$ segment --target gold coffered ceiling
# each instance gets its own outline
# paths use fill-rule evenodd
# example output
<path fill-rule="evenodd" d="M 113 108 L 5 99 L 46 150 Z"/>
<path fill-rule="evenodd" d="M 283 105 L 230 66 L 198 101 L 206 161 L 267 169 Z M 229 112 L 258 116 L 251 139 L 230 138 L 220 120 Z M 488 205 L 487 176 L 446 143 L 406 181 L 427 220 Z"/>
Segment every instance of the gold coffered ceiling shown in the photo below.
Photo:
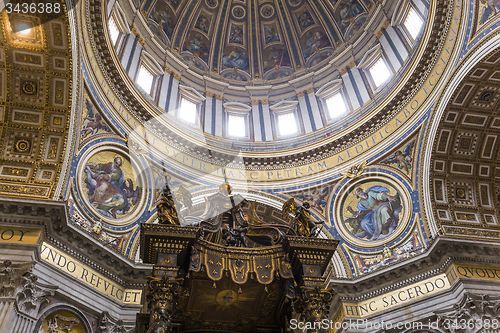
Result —
<path fill-rule="evenodd" d="M 486 57 L 473 68 L 469 72 L 456 89 L 445 110 L 437 132 L 431 164 L 431 194 L 434 210 L 434 215 L 444 234 L 471 237 L 484 237 L 498 240 L 499 233 L 500 189 L 499 137 L 500 130 L 500 51 L 497 50 Z"/>
<path fill-rule="evenodd" d="M 50 199 L 54 198 L 57 184 L 61 176 L 61 169 L 65 154 L 71 111 L 71 90 L 72 84 L 71 53 L 68 35 L 68 22 L 66 16 L 54 17 L 36 16 L 12 13 L 8 15 L 4 10 L 0 16 L 0 137 L 0 195 L 15 196 L 26 196 Z"/>

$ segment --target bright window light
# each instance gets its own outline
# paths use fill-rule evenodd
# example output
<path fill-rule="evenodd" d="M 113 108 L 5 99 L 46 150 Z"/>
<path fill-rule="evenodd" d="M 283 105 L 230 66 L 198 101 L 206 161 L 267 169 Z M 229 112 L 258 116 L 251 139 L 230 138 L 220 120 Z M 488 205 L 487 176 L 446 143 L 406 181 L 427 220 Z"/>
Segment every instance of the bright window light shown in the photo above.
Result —
<path fill-rule="evenodd" d="M 109 27 L 109 31 L 113 46 L 114 45 L 115 45 L 117 40 L 119 36 L 119 31 L 115 21 L 112 17 L 111 19 L 110 17 L 108 27 Z"/>
<path fill-rule="evenodd" d="M 330 118 L 335 118 L 341 115 L 346 112 L 346 107 L 340 92 L 335 94 L 326 100 L 327 110 L 328 108 L 328 113 Z"/>
<path fill-rule="evenodd" d="M 234 137 L 244 137 L 246 134 L 245 118 L 246 117 L 242 116 L 229 115 L 228 118 L 228 135 Z"/>
<path fill-rule="evenodd" d="M 31 27 L 28 23 L 24 22 L 20 22 L 16 24 L 17 31 L 21 34 L 24 35 L 29 35 L 31 32 Z"/>
<path fill-rule="evenodd" d="M 179 113 L 179 118 L 186 122 L 190 123 L 191 124 L 195 124 L 196 122 L 197 109 L 197 105 L 194 103 L 184 98 L 182 98 Z"/>
<path fill-rule="evenodd" d="M 419 33 L 423 25 L 423 20 L 417 11 L 412 7 L 411 7 L 405 19 L 404 24 L 405 27 L 413 40 L 415 40 L 415 39 Z"/>
<path fill-rule="evenodd" d="M 278 115 L 278 122 L 279 134 L 283 136 L 292 134 L 297 132 L 297 126 L 295 117 L 293 112 L 289 112 L 291 113 L 282 114 Z"/>
<path fill-rule="evenodd" d="M 151 91 L 154 77 L 152 73 L 143 66 L 145 65 L 141 65 L 139 71 L 138 76 L 136 81 L 143 90 L 149 94 L 151 94 Z"/>
<path fill-rule="evenodd" d="M 390 76 L 390 72 L 382 58 L 379 58 L 369 69 L 371 75 L 376 87 L 378 87 L 386 81 Z"/>

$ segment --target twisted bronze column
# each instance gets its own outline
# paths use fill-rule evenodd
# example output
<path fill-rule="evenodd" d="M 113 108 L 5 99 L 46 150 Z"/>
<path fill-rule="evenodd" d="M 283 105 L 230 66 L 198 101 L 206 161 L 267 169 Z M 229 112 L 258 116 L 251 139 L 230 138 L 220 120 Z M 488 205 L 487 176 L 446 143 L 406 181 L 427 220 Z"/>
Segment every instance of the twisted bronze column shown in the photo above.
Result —
<path fill-rule="evenodd" d="M 164 276 L 162 279 L 150 277 L 147 286 L 147 292 L 146 296 L 148 303 L 148 309 L 150 313 L 149 328 L 147 333 L 172 333 L 172 316 L 175 305 L 179 298 L 183 296 L 185 290 L 183 289 L 184 278 L 174 279 Z"/>

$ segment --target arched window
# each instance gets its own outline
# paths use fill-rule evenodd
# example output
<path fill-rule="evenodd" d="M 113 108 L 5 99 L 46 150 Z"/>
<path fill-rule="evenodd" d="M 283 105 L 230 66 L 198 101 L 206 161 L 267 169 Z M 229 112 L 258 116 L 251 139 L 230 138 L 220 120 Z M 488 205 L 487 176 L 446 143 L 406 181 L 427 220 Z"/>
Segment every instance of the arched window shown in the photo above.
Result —
<path fill-rule="evenodd" d="M 229 138 L 241 139 L 245 139 L 249 140 L 250 138 L 249 118 L 250 116 L 251 107 L 245 104 L 237 102 L 228 102 L 223 104 L 224 110 L 226 115 L 225 130 L 226 136 Z"/>
<path fill-rule="evenodd" d="M 402 22 L 402 29 L 408 39 L 412 43 L 415 41 L 422 29 L 424 22 L 423 18 L 420 13 L 416 10 L 414 6 L 410 4 L 406 14 Z"/>
<path fill-rule="evenodd" d="M 378 44 L 370 49 L 364 56 L 357 67 L 362 70 L 368 81 L 373 92 L 380 90 L 393 74 L 392 68 L 389 64 L 382 49 L 380 44 Z"/>
<path fill-rule="evenodd" d="M 295 111 L 291 111 L 287 112 L 284 112 L 277 114 L 278 134 L 280 137 L 284 137 L 292 135 L 297 133 L 298 131 L 297 121 L 295 113 Z"/>
<path fill-rule="evenodd" d="M 148 94 L 151 95 L 154 81 L 154 76 L 151 70 L 143 63 L 142 63 L 139 68 L 138 74 L 137 75 L 136 82 L 143 91 Z"/>
<path fill-rule="evenodd" d="M 142 54 L 140 64 L 137 72 L 135 81 L 138 86 L 150 99 L 154 99 L 160 82 L 159 78 L 162 74 L 162 70 L 160 66 L 154 58 L 147 52 L 143 51 Z"/>
<path fill-rule="evenodd" d="M 126 35 L 131 33 L 131 32 L 126 22 L 125 15 L 118 2 L 115 3 L 108 19 L 108 29 L 111 42 L 115 49 L 118 55 L 123 46 Z"/>
<path fill-rule="evenodd" d="M 227 129 L 228 136 L 233 137 L 243 137 L 247 136 L 246 125 L 246 117 L 242 115 L 233 114 L 229 114 L 228 116 Z"/>
<path fill-rule="evenodd" d="M 185 86 L 179 86 L 180 97 L 179 106 L 176 112 L 176 117 L 184 123 L 195 127 L 199 127 L 201 123 L 200 117 L 201 107 L 202 104 L 205 99 L 206 98 L 193 88 Z"/>
<path fill-rule="evenodd" d="M 368 72 L 369 72 L 372 80 L 376 89 L 380 87 L 391 75 L 391 73 L 387 64 L 384 58 L 380 55 L 368 68 Z"/>
<path fill-rule="evenodd" d="M 328 122 L 332 122 L 340 119 L 341 117 L 346 115 L 350 109 L 341 79 L 337 79 L 329 82 L 320 88 L 316 93 L 316 95 L 322 103 L 322 107 L 324 111 L 324 115 Z"/>
<path fill-rule="evenodd" d="M 111 16 L 108 22 L 108 26 L 111 39 L 113 46 L 115 46 L 120 36 L 120 32 L 116 23 L 116 21 L 113 16 Z"/>

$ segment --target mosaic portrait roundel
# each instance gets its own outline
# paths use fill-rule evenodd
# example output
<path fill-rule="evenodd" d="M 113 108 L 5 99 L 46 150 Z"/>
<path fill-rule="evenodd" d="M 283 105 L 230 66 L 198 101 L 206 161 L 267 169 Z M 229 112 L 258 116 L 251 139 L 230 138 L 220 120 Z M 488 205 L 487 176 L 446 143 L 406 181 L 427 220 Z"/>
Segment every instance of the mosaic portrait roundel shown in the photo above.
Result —
<path fill-rule="evenodd" d="M 139 169 L 134 161 L 125 153 L 116 149 L 107 147 L 103 147 L 87 157 L 80 166 L 79 188 L 87 206 L 94 212 L 109 222 L 114 224 L 127 221 L 138 213 L 144 199 L 143 181 L 139 175 Z"/>
<path fill-rule="evenodd" d="M 379 175 L 372 177 L 355 179 L 344 186 L 337 196 L 335 208 L 337 213 L 336 226 L 340 233 L 354 244 L 360 246 L 377 246 L 389 243 L 402 232 L 410 220 L 411 202 L 408 193 L 404 187 L 390 178 Z"/>

